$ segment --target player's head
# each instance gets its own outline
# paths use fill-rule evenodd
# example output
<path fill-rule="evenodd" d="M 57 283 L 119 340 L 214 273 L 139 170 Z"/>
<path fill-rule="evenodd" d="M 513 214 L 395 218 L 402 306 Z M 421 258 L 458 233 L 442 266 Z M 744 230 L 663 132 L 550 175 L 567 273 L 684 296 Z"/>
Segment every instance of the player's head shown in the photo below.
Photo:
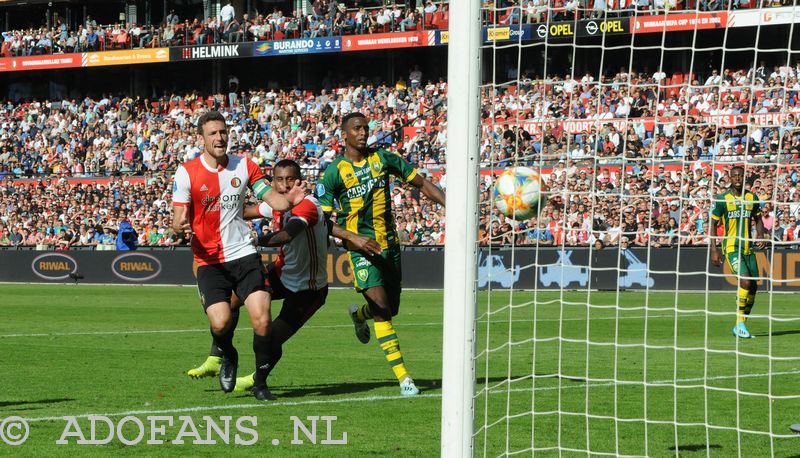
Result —
<path fill-rule="evenodd" d="M 228 134 L 226 123 L 224 118 L 220 112 L 216 111 L 209 111 L 200 116 L 197 123 L 198 131 L 204 142 L 204 152 L 216 158 L 224 156 L 227 152 Z"/>
<path fill-rule="evenodd" d="M 273 174 L 272 185 L 279 194 L 284 194 L 290 190 L 294 186 L 296 182 L 302 179 L 301 169 L 298 163 L 292 160 L 285 159 L 276 163 L 273 169 Z"/>
<path fill-rule="evenodd" d="M 360 151 L 365 149 L 367 145 L 367 140 L 369 136 L 369 131 L 368 122 L 365 116 L 359 112 L 353 112 L 343 116 L 341 123 L 341 128 L 344 136 L 345 144 L 348 148 L 356 149 Z"/>
<path fill-rule="evenodd" d="M 736 190 L 740 192 L 743 190 L 745 172 L 744 171 L 744 167 L 738 165 L 731 168 L 730 175 L 731 187 Z"/>

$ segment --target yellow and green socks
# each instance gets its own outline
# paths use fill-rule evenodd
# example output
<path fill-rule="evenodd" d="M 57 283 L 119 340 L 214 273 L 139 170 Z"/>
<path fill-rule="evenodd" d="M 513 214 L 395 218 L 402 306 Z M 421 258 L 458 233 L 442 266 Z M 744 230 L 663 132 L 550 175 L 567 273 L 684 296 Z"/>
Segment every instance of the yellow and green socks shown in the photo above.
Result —
<path fill-rule="evenodd" d="M 408 376 L 408 372 L 405 367 L 397 335 L 390 320 L 383 322 L 374 322 L 374 328 L 375 334 L 387 360 L 395 375 L 400 383 Z"/>
<path fill-rule="evenodd" d="M 747 318 L 747 303 L 749 294 L 749 290 L 744 288 L 739 287 L 737 295 L 737 304 L 738 308 L 737 315 L 737 324 L 745 322 Z"/>
<path fill-rule="evenodd" d="M 755 292 L 748 292 L 747 298 L 746 299 L 745 316 L 749 315 L 753 307 L 755 298 Z"/>
<path fill-rule="evenodd" d="M 361 321 L 365 321 L 373 318 L 373 315 L 368 304 L 363 304 L 357 309 L 356 314 L 357 318 Z"/>

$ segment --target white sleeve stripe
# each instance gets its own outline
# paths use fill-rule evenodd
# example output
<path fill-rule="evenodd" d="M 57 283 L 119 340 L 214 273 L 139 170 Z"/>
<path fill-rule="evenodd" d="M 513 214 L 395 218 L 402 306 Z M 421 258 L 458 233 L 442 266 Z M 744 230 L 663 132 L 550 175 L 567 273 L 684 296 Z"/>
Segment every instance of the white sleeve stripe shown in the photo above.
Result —
<path fill-rule="evenodd" d="M 266 217 L 271 217 L 273 213 L 273 209 L 269 204 L 265 202 L 261 202 L 258 207 L 258 211 L 261 216 Z"/>
<path fill-rule="evenodd" d="M 173 202 L 187 203 L 191 203 L 191 179 L 185 167 L 180 166 L 177 170 L 174 176 L 173 191 Z"/>

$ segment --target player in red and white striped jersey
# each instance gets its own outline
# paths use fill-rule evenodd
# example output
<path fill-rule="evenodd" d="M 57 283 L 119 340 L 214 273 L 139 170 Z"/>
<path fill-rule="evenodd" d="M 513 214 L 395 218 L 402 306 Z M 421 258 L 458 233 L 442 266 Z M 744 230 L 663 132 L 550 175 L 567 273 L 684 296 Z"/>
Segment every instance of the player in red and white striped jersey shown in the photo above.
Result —
<path fill-rule="evenodd" d="M 273 211 L 273 226 L 276 231 L 260 236 L 258 242 L 259 246 L 282 247 L 276 263 L 268 268 L 268 279 L 273 291 L 273 300 L 284 299 L 280 314 L 271 324 L 269 334 L 269 374 L 282 356 L 282 345 L 302 327 L 325 302 L 328 292 L 327 254 L 329 229 L 321 207 L 314 196 L 307 196 L 304 201 L 286 212 Z M 295 161 L 283 160 L 275 164 L 273 171 L 273 187 L 279 193 L 286 192 L 301 180 L 301 169 Z M 247 389 L 253 382 L 252 375 L 237 379 L 236 391 Z M 265 206 L 261 205 L 260 210 L 263 215 Z"/>
<path fill-rule="evenodd" d="M 250 317 L 254 333 L 253 341 L 256 363 L 254 393 L 257 399 L 264 400 L 272 397 L 266 386 L 268 347 L 267 335 L 270 322 L 270 292 L 265 283 L 266 272 L 250 236 L 250 231 L 243 218 L 243 212 L 246 189 L 250 188 L 255 196 L 280 210 L 287 210 L 304 199 L 305 194 L 303 185 L 296 185 L 286 193 L 278 193 L 270 188 L 257 165 L 248 159 L 227 154 L 228 133 L 224 118 L 219 112 L 211 111 L 201 116 L 198 121 L 198 129 L 204 144 L 202 155 L 180 166 L 174 177 L 173 202 L 173 228 L 178 234 L 193 233 L 192 248 L 198 267 L 197 280 L 202 302 L 210 323 L 212 336 L 223 353 L 219 376 L 221 389 L 226 392 L 233 391 L 238 367 L 238 353 L 232 343 L 234 327 L 231 322 L 231 296 L 234 291 L 243 301 Z"/>
<path fill-rule="evenodd" d="M 329 228 L 319 203 L 313 196 L 307 196 L 300 204 L 285 212 L 273 211 L 268 205 L 262 204 L 257 207 L 245 207 L 244 218 L 251 219 L 272 216 L 274 231 L 260 236 L 257 244 L 261 246 L 281 247 L 277 263 L 268 267 L 268 278 L 274 300 L 284 299 L 279 316 L 271 322 L 268 340 L 270 344 L 268 373 L 273 369 L 282 356 L 282 345 L 304 325 L 325 302 L 328 291 L 327 253 Z M 273 185 L 277 193 L 284 193 L 293 188 L 295 183 L 301 180 L 301 169 L 295 161 L 283 160 L 274 165 L 273 172 Z M 253 385 L 253 374 L 237 379 L 235 391 L 244 391 Z M 212 351 L 209 359 L 218 357 L 219 351 L 212 342 Z M 204 376 L 202 366 L 196 370 L 199 376 Z"/>
<path fill-rule="evenodd" d="M 259 237 L 258 245 L 263 246 L 281 246 L 280 253 L 275 266 L 276 272 L 286 289 L 293 292 L 305 290 L 321 290 L 327 286 L 327 265 L 328 229 L 323 211 L 315 197 L 308 195 L 300 204 L 285 212 L 273 211 L 272 217 L 277 223 L 274 227 L 278 231 Z M 273 182 L 277 192 L 284 192 L 292 187 L 301 177 L 300 167 L 294 160 L 281 160 L 274 166 Z"/>

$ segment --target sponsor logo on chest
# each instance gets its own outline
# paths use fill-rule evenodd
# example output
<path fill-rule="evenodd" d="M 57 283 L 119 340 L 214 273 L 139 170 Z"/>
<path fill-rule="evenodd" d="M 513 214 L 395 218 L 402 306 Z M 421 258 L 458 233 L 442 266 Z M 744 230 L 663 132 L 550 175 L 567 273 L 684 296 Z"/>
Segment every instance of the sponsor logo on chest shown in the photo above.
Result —
<path fill-rule="evenodd" d="M 354 199 L 362 197 L 371 193 L 373 189 L 378 188 L 380 189 L 385 187 L 387 183 L 385 177 L 381 176 L 376 178 L 371 178 L 353 187 L 347 189 L 346 193 L 347 199 Z"/>
<path fill-rule="evenodd" d="M 751 210 L 742 210 L 738 209 L 736 210 L 727 212 L 727 217 L 729 220 L 732 219 L 736 219 L 743 218 L 747 219 L 750 218 L 751 214 Z"/>
<path fill-rule="evenodd" d="M 242 186 L 243 180 L 237 176 L 230 178 L 225 178 L 221 177 L 221 183 L 228 183 L 230 186 L 223 186 L 220 194 L 213 194 L 206 192 L 210 189 L 204 184 L 201 188 L 201 192 L 205 192 L 200 199 L 203 206 L 206 212 L 217 212 L 223 210 L 237 209 L 244 200 L 244 192 L 246 188 Z"/>

